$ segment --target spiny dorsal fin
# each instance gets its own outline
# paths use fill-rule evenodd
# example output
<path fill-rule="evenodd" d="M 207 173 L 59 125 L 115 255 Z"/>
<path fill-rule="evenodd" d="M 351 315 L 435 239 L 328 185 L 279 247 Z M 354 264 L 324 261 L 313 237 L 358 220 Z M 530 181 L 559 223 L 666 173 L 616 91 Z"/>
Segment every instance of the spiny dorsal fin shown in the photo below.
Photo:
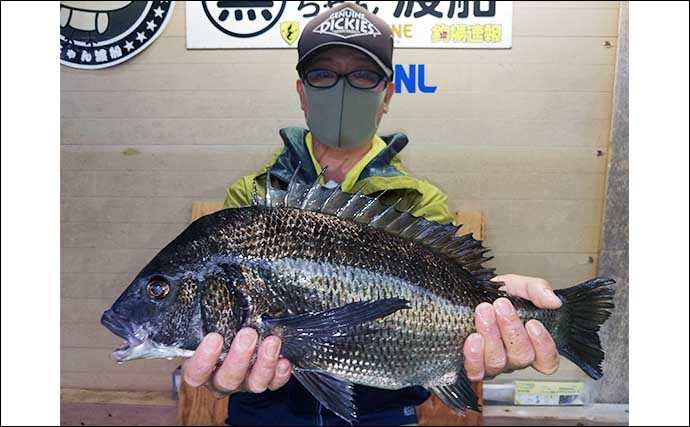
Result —
<path fill-rule="evenodd" d="M 309 184 L 297 182 L 298 168 L 294 173 L 285 191 L 271 186 L 269 169 L 266 179 L 266 196 L 262 199 L 258 199 L 258 192 L 253 192 L 253 205 L 271 208 L 290 208 L 317 212 L 352 221 L 414 241 L 446 255 L 455 261 L 481 281 L 487 281 L 495 276 L 493 268 L 487 268 L 482 265 L 493 258 L 483 255 L 490 250 L 482 246 L 482 242 L 473 238 L 471 234 L 457 236 L 457 231 L 463 226 L 445 225 L 430 221 L 422 217 L 415 217 L 410 213 L 412 209 L 401 211 L 396 206 L 400 200 L 392 205 L 386 205 L 380 201 L 381 193 L 376 197 L 370 197 L 363 194 L 364 187 L 354 194 L 343 192 L 340 187 L 330 188 L 320 184 L 319 182 L 325 171 L 325 167 L 314 183 Z"/>
<path fill-rule="evenodd" d="M 291 189 L 293 192 L 296 188 L 297 173 L 294 173 L 290 180 L 289 184 L 288 185 L 288 191 L 285 192 L 285 195 L 283 201 L 283 205 L 287 205 L 289 201 L 291 195 Z M 301 161 L 300 160 L 297 167 L 298 171 L 301 166 Z"/>

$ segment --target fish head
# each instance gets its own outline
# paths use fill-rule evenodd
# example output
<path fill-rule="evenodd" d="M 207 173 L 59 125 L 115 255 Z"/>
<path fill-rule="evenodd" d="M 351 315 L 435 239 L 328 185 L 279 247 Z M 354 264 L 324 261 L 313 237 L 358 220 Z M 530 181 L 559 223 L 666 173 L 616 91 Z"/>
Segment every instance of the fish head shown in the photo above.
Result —
<path fill-rule="evenodd" d="M 117 300 L 110 309 L 103 313 L 101 323 L 113 333 L 126 340 L 125 344 L 113 352 L 111 356 L 113 360 L 120 362 L 137 359 L 187 357 L 191 355 L 203 336 L 201 322 L 199 296 L 203 283 L 190 275 L 176 275 L 159 273 L 147 274 L 142 272 L 129 286 Z"/>
<path fill-rule="evenodd" d="M 204 335 L 201 312 L 201 300 L 205 287 L 208 258 L 204 253 L 203 243 L 185 238 L 185 233 L 172 242 L 151 260 L 130 284 L 110 308 L 102 314 L 101 323 L 114 334 L 126 340 L 126 344 L 112 352 L 111 359 L 121 362 L 137 359 L 184 357 L 191 356 Z"/>
<path fill-rule="evenodd" d="M 147 358 L 190 357 L 205 335 L 210 332 L 217 332 L 223 336 L 228 346 L 246 315 L 248 305 L 247 300 L 239 291 L 237 284 L 244 279 L 235 250 L 226 246 L 228 238 L 221 238 L 237 226 L 225 227 L 235 219 L 233 208 L 198 218 L 155 256 L 140 272 L 110 308 L 102 315 L 101 323 L 116 335 L 126 340 L 125 344 L 113 352 L 111 357 L 118 362 Z"/>
<path fill-rule="evenodd" d="M 202 336 L 198 297 L 199 284 L 192 280 L 179 279 L 161 274 L 138 276 L 110 309 L 103 313 L 101 323 L 117 336 L 125 339 L 126 343 L 111 354 L 112 359 L 119 362 L 137 359 L 183 357 L 190 356 L 200 341 Z"/>

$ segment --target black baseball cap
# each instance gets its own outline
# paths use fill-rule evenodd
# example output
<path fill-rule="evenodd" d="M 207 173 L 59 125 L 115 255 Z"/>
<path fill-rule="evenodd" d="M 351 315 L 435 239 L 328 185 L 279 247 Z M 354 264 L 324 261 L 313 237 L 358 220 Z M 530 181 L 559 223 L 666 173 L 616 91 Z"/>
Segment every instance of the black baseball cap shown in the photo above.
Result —
<path fill-rule="evenodd" d="M 389 24 L 366 9 L 356 4 L 344 2 L 319 14 L 306 24 L 298 43 L 298 56 L 297 71 L 301 74 L 302 68 L 313 56 L 324 48 L 340 46 L 352 47 L 366 54 L 376 62 L 389 80 L 393 77 L 392 55 L 393 51 L 393 37 Z"/>

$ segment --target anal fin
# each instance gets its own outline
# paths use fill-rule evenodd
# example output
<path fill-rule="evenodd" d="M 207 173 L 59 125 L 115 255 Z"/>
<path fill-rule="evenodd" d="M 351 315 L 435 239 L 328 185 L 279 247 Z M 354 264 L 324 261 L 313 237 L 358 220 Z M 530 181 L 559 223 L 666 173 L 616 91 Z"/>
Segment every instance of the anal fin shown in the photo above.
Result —
<path fill-rule="evenodd" d="M 475 411 L 479 411 L 479 405 L 478 398 L 475 392 L 472 388 L 463 366 L 461 366 L 458 373 L 458 377 L 455 383 L 442 386 L 434 386 L 430 387 L 431 391 L 438 397 L 448 406 L 458 411 L 463 414 L 469 409 Z"/>
<path fill-rule="evenodd" d="M 339 379 L 326 372 L 318 357 L 314 359 L 313 355 L 328 352 L 340 343 L 348 342 L 352 338 L 377 331 L 376 326 L 367 327 L 369 323 L 385 317 L 402 309 L 409 308 L 409 302 L 398 297 L 378 300 L 354 302 L 326 310 L 281 318 L 263 319 L 263 325 L 272 334 L 279 336 L 282 340 L 281 355 L 294 363 L 293 374 L 302 384 L 322 405 L 350 423 L 356 421 L 356 411 L 353 398 L 352 383 L 346 380 Z"/>
<path fill-rule="evenodd" d="M 353 395 L 353 386 L 351 382 L 338 379 L 322 371 L 307 370 L 294 368 L 292 373 L 300 382 L 322 405 L 350 423 L 354 422 L 357 418 Z"/>

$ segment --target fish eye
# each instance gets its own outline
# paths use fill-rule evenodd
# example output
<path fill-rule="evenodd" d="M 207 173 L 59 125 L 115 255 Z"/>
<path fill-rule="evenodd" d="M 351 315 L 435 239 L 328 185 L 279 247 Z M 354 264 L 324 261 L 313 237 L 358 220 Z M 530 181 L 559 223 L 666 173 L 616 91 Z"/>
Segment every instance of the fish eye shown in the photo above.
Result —
<path fill-rule="evenodd" d="M 169 288 L 170 288 L 168 283 L 159 279 L 155 279 L 148 283 L 147 288 L 147 292 L 150 298 L 158 300 L 162 300 L 167 296 L 169 292 Z"/>

